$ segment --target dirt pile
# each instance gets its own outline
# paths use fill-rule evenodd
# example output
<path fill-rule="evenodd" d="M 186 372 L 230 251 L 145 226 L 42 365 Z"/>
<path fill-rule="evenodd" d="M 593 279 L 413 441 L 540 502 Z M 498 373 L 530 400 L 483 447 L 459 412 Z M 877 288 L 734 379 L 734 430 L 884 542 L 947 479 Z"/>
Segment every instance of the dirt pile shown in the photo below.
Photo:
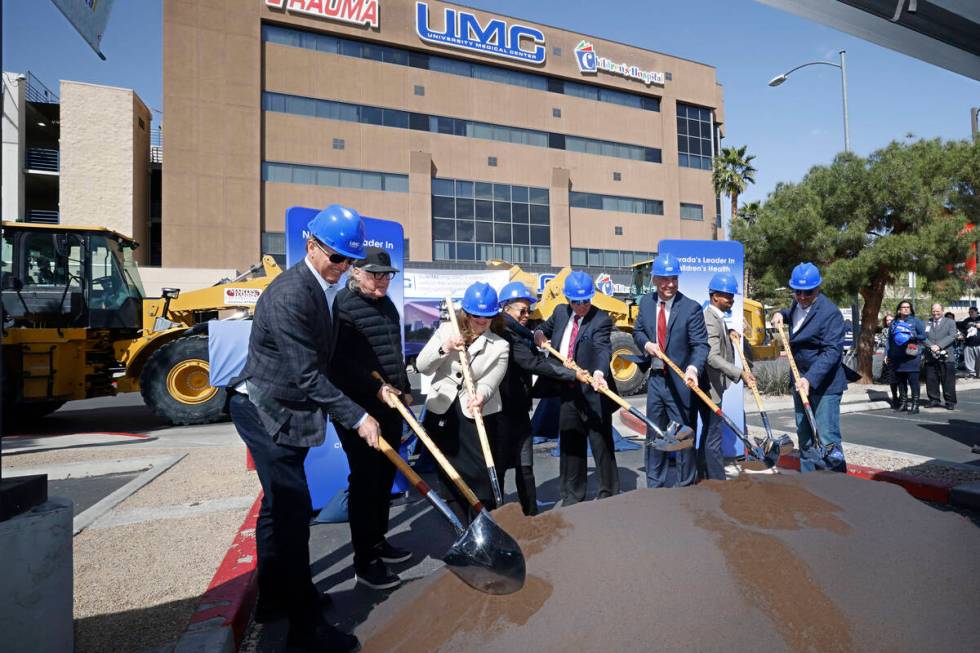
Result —
<path fill-rule="evenodd" d="M 358 630 L 367 651 L 612 651 L 771 650 L 776 651 L 921 650 L 968 651 L 980 640 L 980 576 L 977 572 L 980 530 L 960 515 L 940 512 L 917 501 L 895 486 L 828 474 L 744 478 L 728 483 L 711 482 L 679 490 L 641 490 L 528 518 L 512 503 L 494 513 L 499 524 L 519 541 L 527 558 L 528 580 L 522 591 L 504 597 L 479 594 L 445 570 L 396 592 Z"/>

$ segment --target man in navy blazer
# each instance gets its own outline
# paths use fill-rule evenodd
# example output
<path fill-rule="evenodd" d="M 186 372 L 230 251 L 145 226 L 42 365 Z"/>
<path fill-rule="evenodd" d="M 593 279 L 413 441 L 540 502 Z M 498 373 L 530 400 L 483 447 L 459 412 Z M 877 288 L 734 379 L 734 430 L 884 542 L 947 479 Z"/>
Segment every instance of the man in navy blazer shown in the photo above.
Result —
<path fill-rule="evenodd" d="M 837 306 L 819 291 L 822 280 L 818 268 L 810 262 L 804 262 L 794 268 L 789 282 L 794 298 L 791 307 L 775 313 L 771 319 L 773 326 L 789 323 L 791 350 L 801 375 L 797 388 L 806 392 L 813 410 L 821 442 L 825 445 L 841 444 L 840 419 L 840 401 L 847 384 L 842 362 L 845 327 L 843 318 Z M 794 394 L 794 402 L 800 450 L 812 446 L 813 434 L 798 394 Z"/>
<path fill-rule="evenodd" d="M 653 283 L 656 290 L 641 298 L 633 335 L 637 346 L 651 357 L 651 368 L 648 382 L 647 417 L 663 429 L 672 420 L 692 428 L 697 426 L 697 407 L 693 403 L 691 388 L 697 386 L 709 351 L 707 332 L 701 305 L 677 291 L 680 262 L 674 255 L 662 254 L 653 261 Z M 668 468 L 668 453 L 645 447 L 647 488 L 665 487 Z M 687 486 L 696 483 L 696 451 L 691 448 L 676 452 L 677 486 Z M 661 350 L 686 373 L 683 380 L 666 367 L 657 355 Z M 647 439 L 655 435 L 648 430 Z"/>
<path fill-rule="evenodd" d="M 258 598 L 255 621 L 266 622 L 287 616 L 289 623 L 288 645 L 308 651 L 351 651 L 359 648 L 358 640 L 326 623 L 321 612 L 322 599 L 312 582 L 309 553 L 309 529 L 312 507 L 304 466 L 309 448 L 324 443 L 327 414 L 377 448 L 380 431 L 377 421 L 333 385 L 329 377 L 338 332 L 333 303 L 340 277 L 355 258 L 362 258 L 363 225 L 359 215 L 350 209 L 335 204 L 318 213 L 310 223 L 305 258 L 275 279 L 258 299 L 250 338 L 248 356 L 242 373 L 230 382 L 229 412 L 238 432 L 253 457 L 264 495 L 256 526 Z M 385 385 L 378 392 L 380 400 L 391 388 Z"/>
<path fill-rule="evenodd" d="M 535 343 L 540 346 L 549 340 L 554 348 L 593 376 L 592 386 L 576 381 L 559 382 L 561 403 L 559 417 L 560 445 L 560 497 L 564 506 L 575 504 L 585 499 L 587 486 L 587 446 L 591 445 L 599 482 L 597 498 L 605 498 L 619 493 L 619 476 L 615 458 L 612 431 L 613 405 L 599 392 L 599 388 L 608 388 L 613 379 L 610 373 L 612 321 L 606 313 L 590 304 L 595 292 L 592 278 L 584 272 L 574 270 L 565 280 L 564 293 L 570 304 L 557 306 L 550 318 L 534 333 Z"/>

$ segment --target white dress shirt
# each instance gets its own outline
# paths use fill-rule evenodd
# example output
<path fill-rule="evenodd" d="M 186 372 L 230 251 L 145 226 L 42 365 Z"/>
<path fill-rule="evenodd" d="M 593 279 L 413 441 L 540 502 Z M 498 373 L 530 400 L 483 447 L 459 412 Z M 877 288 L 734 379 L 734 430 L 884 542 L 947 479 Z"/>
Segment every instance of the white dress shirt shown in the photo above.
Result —
<path fill-rule="evenodd" d="M 566 356 L 568 355 L 568 348 L 571 337 L 572 329 L 574 322 L 577 320 L 579 324 L 579 335 L 583 327 L 584 317 L 579 317 L 572 313 L 564 331 L 562 337 L 559 351 Z M 592 373 L 593 376 L 599 375 L 604 376 L 604 374 L 599 370 L 594 370 Z M 568 358 L 573 359 L 573 355 Z"/>
<path fill-rule="evenodd" d="M 791 317 L 792 319 L 792 333 L 796 333 L 806 318 L 809 312 L 813 307 L 812 303 L 808 308 L 804 309 L 798 302 L 794 309 Z"/>

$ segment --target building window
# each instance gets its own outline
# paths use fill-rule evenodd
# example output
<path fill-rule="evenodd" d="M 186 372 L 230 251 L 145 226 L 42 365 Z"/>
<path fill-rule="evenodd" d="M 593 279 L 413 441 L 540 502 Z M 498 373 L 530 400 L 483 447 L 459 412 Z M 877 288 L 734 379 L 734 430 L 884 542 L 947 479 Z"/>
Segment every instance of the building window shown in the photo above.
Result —
<path fill-rule="evenodd" d="M 414 94 L 417 96 L 425 96 L 425 87 L 422 85 L 415 85 L 414 88 Z"/>
<path fill-rule="evenodd" d="M 495 183 L 437 178 L 432 180 L 432 224 L 434 260 L 479 261 L 495 258 L 515 263 L 550 265 L 550 194 L 548 189 Z"/>
<path fill-rule="evenodd" d="M 554 56 L 558 57 L 562 56 L 562 48 L 560 47 L 553 47 L 552 51 Z"/>
<path fill-rule="evenodd" d="M 615 229 L 615 235 L 619 236 L 623 235 L 623 227 L 621 226 L 615 226 L 614 231 Z"/>
<path fill-rule="evenodd" d="M 280 265 L 284 265 L 286 252 L 285 245 L 285 232 L 261 232 L 261 251 L 262 255 L 272 255 Z"/>
<path fill-rule="evenodd" d="M 661 163 L 661 149 L 508 126 L 399 110 L 268 92 L 263 92 L 263 109 L 267 111 L 421 131 L 555 149 L 562 149 L 590 154 L 657 163 Z"/>
<path fill-rule="evenodd" d="M 557 118 L 561 118 L 562 113 L 560 108 L 554 108 L 553 107 L 552 112 L 553 117 Z"/>
<path fill-rule="evenodd" d="M 616 211 L 643 214 L 660 215 L 664 213 L 662 200 L 635 198 L 571 191 L 569 195 L 569 203 L 571 207 L 607 211 Z"/>
<path fill-rule="evenodd" d="M 345 150 L 345 139 L 334 138 L 332 141 L 332 145 L 333 149 L 338 150 Z"/>
<path fill-rule="evenodd" d="M 145 130 L 145 124 L 143 119 L 142 118 L 138 118 L 138 123 L 139 127 L 141 130 Z"/>
<path fill-rule="evenodd" d="M 704 219 L 703 206 L 699 204 L 681 203 L 680 206 L 680 215 L 681 219 L 688 220 L 703 221 Z"/>
<path fill-rule="evenodd" d="M 577 248 L 571 248 L 571 265 L 576 268 L 587 267 L 610 269 L 608 268 L 627 268 L 636 263 L 652 259 L 656 254 L 648 252 L 625 250 L 612 250 Z"/>
<path fill-rule="evenodd" d="M 660 111 L 660 99 L 656 97 L 604 88 L 583 83 L 567 81 L 545 75 L 503 68 L 483 63 L 476 63 L 389 46 L 385 46 L 274 25 L 262 25 L 263 41 L 280 45 L 303 48 L 328 54 L 367 59 L 389 64 L 406 66 L 537 90 L 573 95 L 599 101 L 652 111 Z M 554 48 L 555 56 L 561 56 L 561 48 Z"/>
<path fill-rule="evenodd" d="M 672 81 L 672 72 L 665 72 L 665 80 L 668 81 Z"/>
<path fill-rule="evenodd" d="M 408 192 L 408 175 L 360 170 L 321 167 L 277 162 L 262 162 L 262 180 L 271 183 L 287 183 L 391 192 Z"/>
<path fill-rule="evenodd" d="M 491 157 L 488 157 L 488 166 L 492 167 L 496 167 L 497 165 L 497 157 L 493 156 L 489 156 Z"/>
<path fill-rule="evenodd" d="M 621 181 L 622 177 L 621 172 L 614 171 L 613 174 L 613 180 L 616 181 Z"/>
<path fill-rule="evenodd" d="M 708 170 L 712 170 L 712 109 L 677 102 L 677 131 L 679 162 L 679 166 Z"/>

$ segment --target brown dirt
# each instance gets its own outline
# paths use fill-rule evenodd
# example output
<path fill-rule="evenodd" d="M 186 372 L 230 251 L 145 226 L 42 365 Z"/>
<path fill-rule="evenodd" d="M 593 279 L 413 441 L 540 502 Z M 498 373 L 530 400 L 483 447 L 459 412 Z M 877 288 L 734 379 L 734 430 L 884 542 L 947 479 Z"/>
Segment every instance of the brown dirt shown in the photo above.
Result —
<path fill-rule="evenodd" d="M 524 588 L 511 596 L 490 596 L 477 592 L 445 571 L 396 592 L 357 629 L 367 651 L 582 651 L 770 650 L 775 651 L 968 651 L 980 637 L 980 621 L 959 616 L 980 614 L 980 578 L 965 571 L 975 567 L 980 531 L 962 517 L 932 509 L 887 484 L 828 474 L 756 476 L 676 490 L 640 490 L 525 519 L 513 503 L 495 512 L 498 523 L 519 541 L 527 557 L 528 579 Z"/>

